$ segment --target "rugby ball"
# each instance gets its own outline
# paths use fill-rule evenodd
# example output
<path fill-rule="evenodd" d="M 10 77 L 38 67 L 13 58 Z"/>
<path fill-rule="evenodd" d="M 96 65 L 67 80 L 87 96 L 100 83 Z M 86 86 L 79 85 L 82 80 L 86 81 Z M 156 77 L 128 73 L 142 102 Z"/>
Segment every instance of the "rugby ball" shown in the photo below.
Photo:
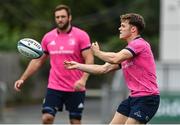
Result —
<path fill-rule="evenodd" d="M 43 54 L 43 51 L 40 43 L 33 39 L 29 38 L 24 38 L 20 40 L 19 39 L 17 46 L 18 51 L 24 56 L 32 59 L 40 58 Z"/>

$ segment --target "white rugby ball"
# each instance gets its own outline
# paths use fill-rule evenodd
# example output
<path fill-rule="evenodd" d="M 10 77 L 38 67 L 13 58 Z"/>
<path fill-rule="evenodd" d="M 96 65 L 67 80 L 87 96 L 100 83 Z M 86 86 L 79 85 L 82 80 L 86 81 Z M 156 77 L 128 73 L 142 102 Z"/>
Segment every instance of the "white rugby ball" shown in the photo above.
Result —
<path fill-rule="evenodd" d="M 17 46 L 18 51 L 24 56 L 29 58 L 34 59 L 41 57 L 43 54 L 43 50 L 40 43 L 33 39 L 29 38 L 24 38 L 20 40 L 19 39 Z"/>

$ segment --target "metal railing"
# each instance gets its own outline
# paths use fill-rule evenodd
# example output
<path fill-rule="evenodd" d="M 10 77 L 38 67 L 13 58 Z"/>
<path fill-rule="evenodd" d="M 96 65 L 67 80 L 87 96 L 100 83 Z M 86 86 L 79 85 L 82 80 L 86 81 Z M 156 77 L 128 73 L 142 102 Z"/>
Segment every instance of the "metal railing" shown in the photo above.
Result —
<path fill-rule="evenodd" d="M 4 110 L 5 106 L 6 94 L 6 84 L 5 83 L 0 81 L 0 121 L 3 121 L 4 119 Z"/>

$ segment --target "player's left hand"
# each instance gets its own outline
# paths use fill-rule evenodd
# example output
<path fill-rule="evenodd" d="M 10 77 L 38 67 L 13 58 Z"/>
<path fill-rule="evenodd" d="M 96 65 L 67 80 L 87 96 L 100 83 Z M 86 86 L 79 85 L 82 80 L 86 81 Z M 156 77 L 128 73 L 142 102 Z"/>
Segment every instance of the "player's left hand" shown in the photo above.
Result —
<path fill-rule="evenodd" d="M 83 89 L 85 89 L 85 82 L 83 80 L 80 80 L 76 81 L 76 82 L 74 86 L 75 91 L 79 91 Z"/>

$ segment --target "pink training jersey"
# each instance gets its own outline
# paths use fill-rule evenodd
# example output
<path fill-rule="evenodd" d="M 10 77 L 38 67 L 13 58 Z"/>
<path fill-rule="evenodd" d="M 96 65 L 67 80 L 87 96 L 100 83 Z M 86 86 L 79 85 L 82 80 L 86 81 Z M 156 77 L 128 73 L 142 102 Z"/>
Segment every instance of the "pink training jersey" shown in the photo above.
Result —
<path fill-rule="evenodd" d="M 131 51 L 134 57 L 121 63 L 123 72 L 125 77 L 125 82 L 126 80 L 127 85 L 131 92 L 130 96 L 134 97 L 143 96 L 154 95 L 158 95 L 159 93 L 158 84 L 157 86 L 156 77 L 156 68 L 154 58 L 152 53 L 151 48 L 148 42 L 141 38 L 138 38 L 134 40 L 130 42 L 129 42 L 126 48 L 127 49 Z"/>
<path fill-rule="evenodd" d="M 50 58 L 50 65 L 51 65 L 48 83 L 48 88 L 49 88 L 57 90 L 72 92 L 76 90 L 74 90 L 74 85 L 76 81 L 80 79 L 82 76 L 83 72 L 79 70 L 66 70 L 63 64 L 65 60 L 69 61 L 73 60 L 81 63 L 85 63 L 84 62 L 81 52 L 86 49 L 90 48 L 91 42 L 90 44 L 90 39 L 87 33 L 84 31 L 76 27 L 72 27 L 69 32 L 65 33 L 59 33 L 56 28 L 46 34 L 45 35 L 42 40 L 42 47 L 45 53 L 49 54 Z M 85 91 L 85 88 L 84 90 L 81 91 Z"/>

